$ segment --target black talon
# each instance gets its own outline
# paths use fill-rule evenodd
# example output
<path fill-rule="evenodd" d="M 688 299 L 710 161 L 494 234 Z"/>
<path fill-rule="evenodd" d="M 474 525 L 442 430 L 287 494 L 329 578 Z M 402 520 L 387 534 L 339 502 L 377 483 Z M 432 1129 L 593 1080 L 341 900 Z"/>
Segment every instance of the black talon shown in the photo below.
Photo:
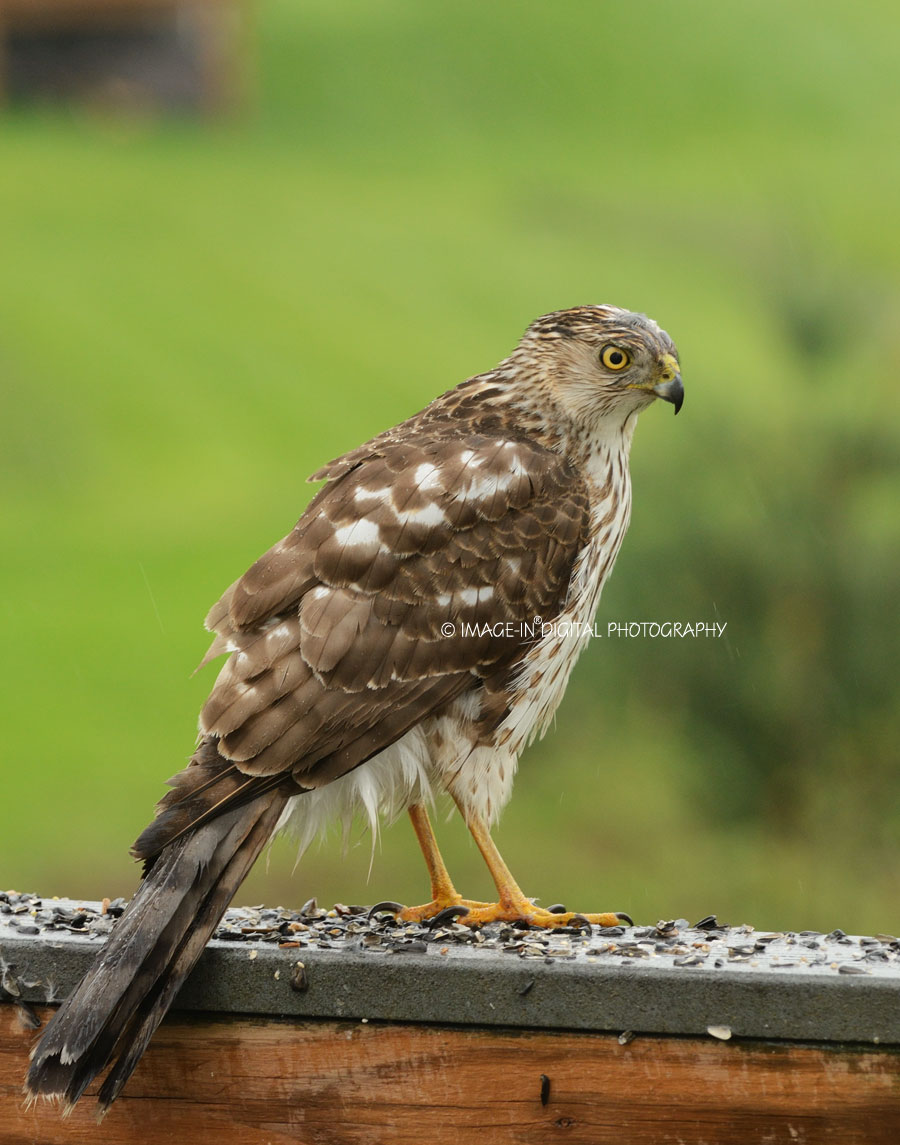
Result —
<path fill-rule="evenodd" d="M 375 914 L 381 912 L 387 912 L 395 915 L 404 909 L 404 904 L 391 901 L 384 901 L 376 904 L 370 908 L 366 917 L 370 922 Z"/>
<path fill-rule="evenodd" d="M 592 924 L 583 914 L 575 913 L 568 921 L 566 925 L 569 927 L 574 927 L 581 931 L 585 931 L 590 935 L 592 932 Z"/>
<path fill-rule="evenodd" d="M 469 908 L 461 905 L 455 905 L 444 908 L 431 918 L 426 924 L 430 930 L 446 922 L 450 922 L 469 913 Z"/>
<path fill-rule="evenodd" d="M 550 906 L 546 908 L 548 913 L 555 914 L 559 914 L 566 913 L 566 908 L 564 904 L 557 903 Z"/>
<path fill-rule="evenodd" d="M 621 912 L 615 912 L 615 917 L 630 926 L 635 926 L 633 919 L 627 913 Z"/>

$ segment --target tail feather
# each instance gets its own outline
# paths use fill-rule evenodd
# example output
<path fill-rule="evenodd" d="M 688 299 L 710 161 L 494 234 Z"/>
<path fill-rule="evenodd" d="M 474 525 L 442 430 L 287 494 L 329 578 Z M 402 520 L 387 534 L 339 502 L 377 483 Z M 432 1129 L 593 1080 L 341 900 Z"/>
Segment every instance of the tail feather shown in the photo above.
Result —
<path fill-rule="evenodd" d="M 264 816 L 255 823 L 251 831 L 235 852 L 202 905 L 194 923 L 184 937 L 168 969 L 166 981 L 154 995 L 146 999 L 132 1021 L 123 1043 L 127 1046 L 105 1080 L 99 1094 L 100 1105 L 107 1107 L 118 1095 L 140 1059 L 152 1035 L 167 1011 L 181 985 L 195 964 L 232 898 L 274 830 L 284 805 L 284 800 L 277 800 L 277 806 L 270 806 Z"/>
<path fill-rule="evenodd" d="M 117 1095 L 141 1057 L 153 1033 L 196 962 L 234 894 L 274 830 L 287 799 L 282 795 L 270 792 L 203 825 L 176 840 L 161 851 L 94 964 L 51 1021 L 33 1053 L 25 1090 L 33 1098 L 40 1095 L 60 1097 L 68 1107 L 74 1104 L 95 1077 L 118 1055 L 98 1098 L 105 1109 Z"/>

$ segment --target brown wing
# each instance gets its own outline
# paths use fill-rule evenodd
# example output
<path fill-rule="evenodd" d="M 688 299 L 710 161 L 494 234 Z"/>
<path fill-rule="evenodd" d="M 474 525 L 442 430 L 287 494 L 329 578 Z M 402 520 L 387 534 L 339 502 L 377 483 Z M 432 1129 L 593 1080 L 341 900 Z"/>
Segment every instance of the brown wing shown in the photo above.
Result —
<path fill-rule="evenodd" d="M 587 538 L 588 502 L 583 480 L 562 457 L 529 441 L 449 430 L 443 438 L 430 425 L 428 434 L 377 442 L 377 448 L 345 467 L 314 499 L 292 532 L 259 559 L 210 612 L 207 623 L 217 634 L 207 658 L 230 652 L 200 717 L 204 740 L 190 767 L 174 779 L 175 789 L 161 804 L 162 813 L 137 845 L 141 855 L 198 819 L 258 793 L 262 784 L 302 791 L 329 782 L 367 760 L 468 689 L 512 669 L 531 643 L 521 626 L 536 616 L 551 620 L 564 601 L 575 557 Z"/>

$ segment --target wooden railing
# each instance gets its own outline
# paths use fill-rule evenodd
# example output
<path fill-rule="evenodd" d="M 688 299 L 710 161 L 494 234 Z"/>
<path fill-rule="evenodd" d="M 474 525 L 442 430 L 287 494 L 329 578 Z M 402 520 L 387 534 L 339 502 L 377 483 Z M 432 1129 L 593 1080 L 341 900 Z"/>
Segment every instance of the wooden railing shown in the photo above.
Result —
<path fill-rule="evenodd" d="M 99 1128 L 87 1097 L 66 1122 L 50 1106 L 23 1107 L 21 1083 L 36 1028 L 85 971 L 119 908 L 12 896 L 0 905 L 0 965 L 5 1005 L 0 1008 L 0 1142 L 6 1143 L 128 1142 L 307 1142 L 321 1145 L 434 1143 L 684 1143 L 823 1142 L 895 1145 L 900 1136 L 900 943 L 889 936 L 777 935 L 703 922 L 548 934 L 495 926 L 478 933 L 456 924 L 427 928 L 397 926 L 389 916 L 307 907 L 305 912 L 231 910 L 122 1095 Z"/>

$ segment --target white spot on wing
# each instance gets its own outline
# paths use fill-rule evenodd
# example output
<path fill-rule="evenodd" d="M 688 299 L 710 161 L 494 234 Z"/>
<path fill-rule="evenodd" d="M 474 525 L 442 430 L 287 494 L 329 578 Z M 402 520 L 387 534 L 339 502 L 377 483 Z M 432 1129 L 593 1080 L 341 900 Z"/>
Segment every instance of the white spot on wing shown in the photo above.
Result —
<path fill-rule="evenodd" d="M 457 494 L 457 499 L 468 500 L 486 500 L 492 497 L 497 493 L 507 491 L 513 480 L 513 473 L 505 473 L 474 478 L 461 487 Z"/>
<path fill-rule="evenodd" d="M 342 547 L 351 546 L 366 547 L 377 546 L 380 542 L 380 534 L 378 524 L 364 517 L 348 525 L 342 526 L 335 531 L 335 539 Z"/>
<path fill-rule="evenodd" d="M 376 501 L 384 501 L 390 496 L 391 492 L 390 487 L 383 487 L 375 489 L 367 488 L 363 486 L 357 486 L 354 492 L 354 500 L 358 502 L 367 500 Z"/>
<path fill-rule="evenodd" d="M 440 478 L 440 471 L 438 467 L 431 463 L 423 463 L 417 467 L 413 476 L 415 484 L 420 491 L 425 492 L 442 488 L 442 484 Z"/>
<path fill-rule="evenodd" d="M 483 586 L 478 588 L 462 590 L 459 594 L 459 598 L 462 603 L 467 606 L 475 606 L 481 601 L 489 600 L 493 595 L 494 590 L 492 586 Z"/>
<path fill-rule="evenodd" d="M 409 524 L 416 524 L 428 526 L 439 526 L 447 523 L 447 517 L 438 504 L 430 503 L 421 508 L 398 511 L 395 510 L 398 522 L 402 525 Z"/>

